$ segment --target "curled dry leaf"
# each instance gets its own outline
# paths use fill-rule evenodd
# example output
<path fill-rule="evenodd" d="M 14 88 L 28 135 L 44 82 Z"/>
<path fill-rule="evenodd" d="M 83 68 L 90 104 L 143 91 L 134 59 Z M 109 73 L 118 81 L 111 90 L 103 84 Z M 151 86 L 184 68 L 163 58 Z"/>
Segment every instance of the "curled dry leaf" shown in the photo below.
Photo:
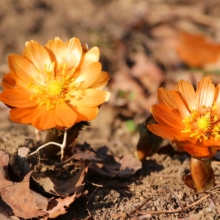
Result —
<path fill-rule="evenodd" d="M 7 165 L 9 161 L 9 157 L 2 151 L 0 151 L 0 191 L 2 200 L 11 208 L 13 213 L 15 216 L 27 219 L 47 215 L 47 213 L 42 210 L 46 210 L 47 206 L 47 199 L 39 194 L 35 193 L 31 190 L 29 188 L 29 180 L 31 173 L 30 171 L 24 178 L 22 182 L 18 182 L 14 183 L 10 180 L 6 179 L 7 177 L 6 173 L 3 167 Z"/>

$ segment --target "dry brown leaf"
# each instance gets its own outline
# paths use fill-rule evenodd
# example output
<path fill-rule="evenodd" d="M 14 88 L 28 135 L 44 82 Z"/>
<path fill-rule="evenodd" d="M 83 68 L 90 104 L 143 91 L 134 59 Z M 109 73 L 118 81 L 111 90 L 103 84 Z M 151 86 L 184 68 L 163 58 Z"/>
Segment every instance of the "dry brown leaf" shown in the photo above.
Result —
<path fill-rule="evenodd" d="M 102 164 L 92 162 L 90 163 L 89 164 L 89 169 L 95 173 L 96 173 L 102 176 L 111 177 L 115 177 L 115 174 L 110 173 L 106 171 L 103 169 L 104 165 Z"/>
<path fill-rule="evenodd" d="M 177 51 L 182 61 L 189 65 L 193 67 L 203 67 L 208 64 L 216 62 L 219 59 L 220 55 L 220 45 L 215 43 L 210 40 L 206 36 L 197 34 L 192 34 L 183 32 L 181 33 L 180 34 L 180 41 L 177 47 Z"/>
<path fill-rule="evenodd" d="M 8 204 L 12 209 L 15 216 L 25 218 L 32 218 L 46 215 L 46 212 L 39 209 L 41 208 L 37 206 L 35 199 L 36 199 L 29 188 L 29 180 L 31 173 L 31 172 L 27 174 L 22 182 L 14 183 L 10 181 L 7 182 L 11 184 L 1 190 L 1 196 L 4 202 Z M 43 202 L 41 203 L 47 204 L 47 199 L 39 194 L 38 195 L 38 199 L 42 200 Z M 44 210 L 46 210 L 47 206 L 46 207 L 45 205 Z"/>
<path fill-rule="evenodd" d="M 33 173 L 32 176 L 33 180 L 38 183 L 42 188 L 43 186 L 44 191 L 55 196 L 59 196 L 60 195 L 56 192 L 55 187 L 55 185 L 51 179 L 51 178 L 47 176 L 43 173 Z"/>
<path fill-rule="evenodd" d="M 49 218 L 55 218 L 60 215 L 65 214 L 67 212 L 67 208 L 68 208 L 70 204 L 74 202 L 76 198 L 76 194 L 71 195 L 73 196 L 67 196 L 67 197 L 63 199 L 61 198 L 55 199 L 55 198 L 50 201 L 49 200 L 48 211 L 47 211 L 49 214 Z"/>
<path fill-rule="evenodd" d="M 39 209 L 43 209 L 46 210 L 47 206 L 47 199 L 39 194 L 36 193 L 29 189 L 29 179 L 32 172 L 29 172 L 24 178 L 22 182 L 17 182 L 13 183 L 13 182 L 7 179 L 6 180 L 7 176 L 3 166 L 5 167 L 8 163 L 9 160 L 8 155 L 4 154 L 4 152 L 0 150 L 0 159 L 1 163 L 0 170 L 0 191 L 2 200 L 12 209 L 14 215 L 18 217 L 25 218 L 32 218 L 40 216 L 44 216 L 48 214 L 44 211 Z"/>
<path fill-rule="evenodd" d="M 112 152 L 109 151 L 107 147 L 102 147 L 97 150 L 97 156 L 101 158 L 102 158 L 103 162 L 102 164 L 98 163 L 91 163 L 90 162 L 89 167 L 92 171 L 101 175 L 110 177 L 117 176 L 121 178 L 128 178 L 132 176 L 136 171 L 142 168 L 142 163 L 138 160 L 131 154 L 126 155 L 119 157 L 115 156 Z"/>
<path fill-rule="evenodd" d="M 124 155 L 120 160 L 119 163 L 121 164 L 118 176 L 122 178 L 128 178 L 132 175 L 138 170 L 142 168 L 142 163 L 138 160 L 135 158 L 134 158 L 133 154 L 126 154 L 128 155 Z"/>
<path fill-rule="evenodd" d="M 39 173 L 41 174 L 33 173 L 32 177 L 38 184 L 42 186 L 47 193 L 58 196 L 64 196 L 69 195 L 74 193 L 78 193 L 77 194 L 82 192 L 85 184 L 84 185 L 84 180 L 85 176 L 88 171 L 88 167 L 83 163 L 80 169 L 77 174 L 72 177 L 68 179 L 63 180 L 59 180 L 51 177 L 45 176 L 45 174 Z"/>
<path fill-rule="evenodd" d="M 103 161 L 99 158 L 98 159 L 96 155 L 92 150 L 91 152 L 90 145 L 86 143 L 82 145 L 79 145 L 75 146 L 73 152 L 73 156 L 70 158 L 74 158 L 75 160 L 84 161 L 99 162 Z"/>

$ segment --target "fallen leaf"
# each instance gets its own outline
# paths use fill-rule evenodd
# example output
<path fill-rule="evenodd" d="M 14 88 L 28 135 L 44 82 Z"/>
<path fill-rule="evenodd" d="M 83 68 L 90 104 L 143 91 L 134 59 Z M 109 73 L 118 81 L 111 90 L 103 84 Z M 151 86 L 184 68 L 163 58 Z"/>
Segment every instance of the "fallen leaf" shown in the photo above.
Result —
<path fill-rule="evenodd" d="M 85 183 L 84 184 L 84 179 L 86 174 L 88 171 L 88 167 L 87 167 L 84 162 L 81 166 L 81 167 L 77 174 L 72 177 L 68 179 L 63 180 L 59 180 L 55 178 L 47 176 L 43 173 L 33 173 L 32 178 L 41 186 L 42 186 L 45 191 L 46 192 L 56 196 L 66 196 L 75 193 L 80 193 L 83 191 Z"/>
<path fill-rule="evenodd" d="M 107 147 L 102 147 L 98 149 L 96 153 L 98 158 L 99 157 L 103 160 L 102 164 L 100 163 L 90 163 L 89 166 L 90 170 L 103 176 L 105 176 L 112 177 L 117 176 L 121 178 L 128 178 L 132 176 L 136 171 L 142 168 L 142 163 L 138 160 L 131 154 L 129 154 L 119 157 L 115 156 L 112 152 L 109 151 Z"/>
<path fill-rule="evenodd" d="M 77 193 L 79 194 L 74 193 L 72 196 L 68 196 L 64 198 L 54 198 L 50 200 L 48 205 L 47 212 L 50 215 L 47 217 L 52 218 L 56 218 L 58 216 L 66 213 L 68 208 L 69 208 L 70 204 L 72 204 L 75 200 L 76 199 L 87 194 L 88 192 L 89 191 L 85 191 L 82 193 Z"/>
<path fill-rule="evenodd" d="M 92 150 L 91 152 L 90 145 L 86 143 L 82 145 L 79 145 L 75 146 L 73 152 L 73 156 L 70 158 L 74 158 L 75 160 L 86 161 L 97 162 L 101 162 L 102 160 L 96 156 L 96 155 Z"/>
<path fill-rule="evenodd" d="M 124 155 L 120 160 L 119 163 L 121 164 L 118 176 L 122 178 L 128 178 L 132 175 L 138 170 L 142 168 L 142 163 L 138 160 L 135 158 L 134 158 L 133 154 L 126 154 L 128 155 Z"/>
<path fill-rule="evenodd" d="M 93 172 L 98 174 L 102 176 L 109 177 L 114 177 L 117 175 L 108 172 L 103 169 L 104 165 L 102 164 L 100 164 L 92 162 L 90 163 L 89 164 L 89 169 Z"/>
<path fill-rule="evenodd" d="M 55 199 L 55 198 L 50 201 L 49 202 L 48 208 L 47 212 L 49 213 L 49 218 L 55 218 L 60 215 L 65 214 L 67 212 L 67 208 L 68 208 L 70 204 L 74 202 L 76 198 L 76 194 L 71 195 L 73 196 L 67 196 L 67 197 L 62 199 L 62 198 Z"/>
<path fill-rule="evenodd" d="M 16 217 L 26 218 L 31 218 L 48 215 L 47 214 L 43 209 L 46 210 L 47 206 L 47 199 L 39 194 L 34 192 L 33 191 L 29 189 L 29 182 L 30 176 L 32 172 L 29 172 L 24 178 L 22 182 L 14 182 L 14 183 L 8 179 L 6 179 L 7 177 L 6 172 L 3 167 L 4 166 L 8 165 L 9 157 L 2 151 L 0 151 L 0 186 L 0 192 L 2 200 L 12 209 L 13 213 Z M 37 205 L 41 204 L 40 207 Z"/>
<path fill-rule="evenodd" d="M 180 34 L 180 41 L 177 47 L 177 51 L 182 61 L 189 65 L 189 66 L 196 67 L 203 67 L 208 64 L 216 62 L 219 59 L 220 55 L 220 45 L 212 41 L 206 36 L 197 34 L 193 34 L 182 32 Z"/>

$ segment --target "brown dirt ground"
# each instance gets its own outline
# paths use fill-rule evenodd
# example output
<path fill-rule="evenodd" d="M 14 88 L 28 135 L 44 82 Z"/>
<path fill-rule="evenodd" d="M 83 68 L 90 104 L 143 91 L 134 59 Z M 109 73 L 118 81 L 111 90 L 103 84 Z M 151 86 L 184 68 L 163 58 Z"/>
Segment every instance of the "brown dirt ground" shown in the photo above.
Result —
<path fill-rule="evenodd" d="M 192 76 L 183 68 L 179 65 L 175 55 L 169 52 L 165 45 L 171 42 L 166 41 L 177 27 L 191 30 L 198 26 L 213 34 L 217 41 L 220 37 L 220 28 L 212 23 L 220 16 L 220 5 L 218 1 L 152 1 L 137 0 L 117 1 L 85 0 L 75 1 L 65 0 L 61 1 L 37 0 L 30 1 L 26 0 L 1 0 L 0 5 L 0 75 L 7 73 L 7 56 L 11 53 L 21 53 L 25 42 L 32 39 L 36 40 L 43 44 L 56 36 L 60 36 L 64 41 L 74 36 L 80 38 L 82 42 L 86 42 L 91 47 L 95 45 L 101 47 L 101 60 L 103 64 L 103 69 L 109 72 L 113 79 L 107 89 L 112 92 L 112 99 L 109 103 L 102 106 L 98 118 L 92 122 L 90 127 L 85 128 L 78 138 L 79 143 L 87 142 L 95 150 L 106 145 L 115 155 L 125 155 L 134 151 L 139 137 L 136 130 L 131 131 L 126 124 L 127 120 L 132 120 L 135 125 L 144 121 L 149 114 L 149 107 L 155 100 L 156 88 L 164 81 L 160 80 L 161 74 L 166 76 L 165 84 L 169 89 L 181 78 L 196 80 L 199 76 Z M 66 214 L 55 219 L 75 219 L 102 219 L 211 219 L 220 219 L 220 193 L 219 188 L 220 164 L 217 160 L 213 161 L 213 167 L 216 177 L 217 188 L 213 189 L 211 193 L 194 194 L 182 181 L 183 175 L 189 172 L 189 156 L 185 154 L 171 154 L 167 151 L 147 158 L 143 163 L 143 168 L 129 179 L 111 178 L 104 177 L 90 172 L 86 178 L 86 188 L 89 193 L 85 196 L 78 199 L 73 203 Z M 156 80 L 153 87 L 139 79 L 137 85 L 144 88 L 145 95 L 143 101 L 118 99 L 115 95 L 121 87 L 126 89 L 126 84 L 130 85 L 130 81 L 122 81 L 129 78 L 121 78 L 122 82 L 117 82 L 117 76 L 122 76 L 126 72 L 136 71 L 133 67 L 138 58 L 132 55 L 143 48 L 148 56 L 156 66 L 152 66 L 159 76 L 154 75 L 152 80 Z M 1 139 L 0 148 L 11 154 L 15 154 L 19 146 L 23 146 L 26 139 L 36 139 L 34 129 L 30 126 L 15 124 L 8 120 L 8 109 L 0 103 L 0 135 Z M 184 211 L 173 212 L 182 207 L 189 207 Z M 200 199 L 199 204 L 192 204 Z M 219 78 L 213 78 L 219 83 Z M 194 11 L 193 16 L 189 11 Z M 152 41 L 157 38 L 156 42 Z"/>

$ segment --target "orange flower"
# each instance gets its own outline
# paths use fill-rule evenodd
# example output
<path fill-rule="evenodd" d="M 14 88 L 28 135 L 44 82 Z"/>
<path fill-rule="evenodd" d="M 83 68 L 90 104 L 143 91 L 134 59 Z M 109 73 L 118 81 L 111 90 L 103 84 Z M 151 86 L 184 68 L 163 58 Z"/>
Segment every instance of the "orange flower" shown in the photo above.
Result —
<path fill-rule="evenodd" d="M 180 150 L 184 150 L 193 156 L 200 157 L 212 157 L 220 147 L 220 85 L 214 86 L 209 77 L 204 77 L 198 84 L 196 92 L 191 84 L 183 80 L 182 80 L 176 85 L 175 90 L 167 90 L 163 88 L 158 89 L 158 98 L 159 104 L 152 106 L 151 110 L 155 120 L 159 124 L 154 124 L 148 125 L 148 129 L 155 134 L 164 138 L 170 139 L 173 144 Z"/>
<path fill-rule="evenodd" d="M 109 92 L 101 90 L 107 83 L 109 78 L 108 72 L 102 72 L 100 62 L 98 62 L 99 56 L 99 50 L 96 46 L 89 50 L 81 45 L 79 39 L 75 38 L 70 39 L 68 42 L 64 43 L 60 38 L 56 37 L 55 39 L 51 40 L 44 46 L 33 40 L 26 43 L 22 56 L 13 54 L 9 56 L 8 60 L 10 72 L 4 76 L 2 84 L 4 89 L 0 96 L 0 100 L 10 107 L 10 119 L 16 123 L 31 124 L 35 127 L 41 130 L 52 128 L 62 129 L 71 127 L 76 123 L 82 121 L 86 121 L 94 119 L 98 113 L 98 107 L 103 103 L 109 99 Z"/>

